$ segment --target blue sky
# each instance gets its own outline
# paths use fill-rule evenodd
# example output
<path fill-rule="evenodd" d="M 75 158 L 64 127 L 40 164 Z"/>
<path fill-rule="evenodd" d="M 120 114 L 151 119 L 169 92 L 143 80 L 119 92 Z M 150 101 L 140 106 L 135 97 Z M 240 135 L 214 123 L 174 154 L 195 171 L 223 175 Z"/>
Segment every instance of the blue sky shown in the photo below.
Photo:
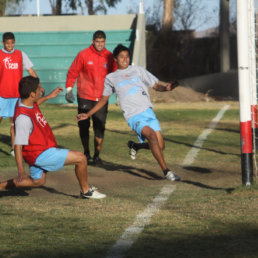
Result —
<path fill-rule="evenodd" d="M 200 0 L 210 18 L 206 23 L 198 28 L 198 30 L 203 30 L 209 28 L 214 27 L 218 25 L 218 18 L 219 4 L 220 0 Z M 113 15 L 120 14 L 127 14 L 129 9 L 138 10 L 139 2 L 139 0 L 133 0 L 129 1 L 127 0 L 123 0 L 118 4 L 117 4 L 115 8 L 109 8 L 107 14 Z M 37 10 L 37 0 L 25 0 L 25 5 L 21 12 L 24 14 L 36 14 Z M 43 14 L 50 14 L 51 12 L 49 1 L 50 0 L 39 0 L 40 2 L 40 13 Z M 148 8 L 153 8 L 155 3 L 157 3 L 157 0 L 144 0 L 144 4 L 145 10 Z M 231 0 L 232 3 L 236 0 Z M 254 0 L 257 2 L 258 0 Z"/>

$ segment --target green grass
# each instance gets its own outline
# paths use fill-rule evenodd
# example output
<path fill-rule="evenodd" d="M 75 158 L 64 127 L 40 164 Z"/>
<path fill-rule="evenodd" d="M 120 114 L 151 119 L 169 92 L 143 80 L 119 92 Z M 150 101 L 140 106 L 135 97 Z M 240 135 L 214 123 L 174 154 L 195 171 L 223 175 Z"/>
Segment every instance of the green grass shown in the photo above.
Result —
<path fill-rule="evenodd" d="M 46 185 L 37 189 L 23 189 L 0 192 L 0 257 L 50 257 L 105 257 L 108 251 L 128 226 L 132 225 L 137 214 L 144 210 L 165 184 L 176 184 L 176 191 L 172 193 L 165 204 L 153 217 L 130 249 L 126 253 L 124 257 L 258 257 L 257 239 L 258 235 L 258 185 L 254 174 L 254 185 L 245 188 L 241 184 L 241 166 L 238 104 L 231 101 L 231 107 L 206 140 L 194 163 L 187 167 L 180 166 L 186 155 L 201 132 L 208 127 L 210 122 L 226 102 L 213 102 L 211 103 L 191 103 L 155 104 L 155 112 L 160 121 L 166 145 L 164 153 L 168 166 L 181 176 L 181 182 L 171 183 L 163 179 L 159 166 L 149 152 L 140 150 L 135 161 L 129 159 L 126 143 L 130 139 L 137 140 L 136 136 L 132 133 L 123 118 L 122 113 L 118 107 L 110 106 L 104 143 L 101 156 L 104 161 L 103 167 L 88 166 L 90 183 L 94 184 L 107 194 L 107 198 L 99 201 L 78 199 L 79 189 L 72 166 L 65 167 L 60 171 L 49 173 Z M 77 126 L 73 119 L 77 111 L 76 107 L 65 107 L 56 105 L 44 104 L 41 108 L 55 135 L 59 146 L 82 151 Z M 9 154 L 9 120 L 4 120 L 0 126 L 0 181 L 17 175 L 15 161 Z"/>

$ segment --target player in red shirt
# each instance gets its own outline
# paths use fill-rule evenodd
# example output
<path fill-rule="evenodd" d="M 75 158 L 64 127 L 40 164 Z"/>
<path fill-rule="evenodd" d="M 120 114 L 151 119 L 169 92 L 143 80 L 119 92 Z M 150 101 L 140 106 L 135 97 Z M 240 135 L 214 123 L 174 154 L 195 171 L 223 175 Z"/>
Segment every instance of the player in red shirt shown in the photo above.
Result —
<path fill-rule="evenodd" d="M 107 74 L 116 70 L 116 65 L 112 53 L 105 48 L 106 36 L 103 31 L 96 31 L 93 36 L 92 44 L 90 47 L 80 51 L 74 60 L 67 74 L 66 87 L 66 100 L 71 103 L 75 100 L 72 91 L 75 81 L 77 80 L 78 113 L 85 113 L 92 109 L 99 101 L 102 96 L 104 85 L 104 80 Z M 95 149 L 93 159 L 94 163 L 100 164 L 101 160 L 99 156 L 103 143 L 106 119 L 108 110 L 108 106 L 106 105 L 92 116 L 94 135 L 94 143 Z M 78 122 L 81 141 L 84 149 L 84 153 L 88 160 L 91 159 L 89 147 L 89 136 L 90 118 L 86 120 Z"/>
<path fill-rule="evenodd" d="M 40 97 L 43 90 L 39 82 L 39 79 L 31 76 L 23 77 L 19 84 L 19 91 L 21 99 L 18 100 L 16 105 L 14 119 L 15 117 L 15 131 L 16 135 L 15 140 L 15 155 L 18 171 L 18 177 L 4 182 L 0 183 L 0 190 L 24 187 L 38 187 L 46 183 L 46 173 L 49 171 L 55 171 L 61 169 L 64 165 L 75 164 L 75 173 L 81 189 L 80 197 L 86 199 L 101 199 L 106 197 L 106 195 L 98 192 L 95 188 L 90 187 L 88 183 L 87 164 L 86 158 L 84 154 L 80 152 L 57 148 L 56 141 L 51 129 L 41 112 L 38 106 L 40 104 L 51 98 L 55 98 L 63 90 L 60 86 L 54 90 L 48 95 L 44 97 Z M 25 172 L 23 162 L 23 157 L 30 167 L 30 177 Z"/>
<path fill-rule="evenodd" d="M 15 43 L 15 35 L 11 32 L 7 32 L 3 34 L 2 43 L 4 47 L 0 52 L 0 124 L 2 119 L 9 117 L 11 126 L 11 141 L 12 145 L 11 154 L 14 155 L 14 150 L 13 152 L 14 144 L 14 127 L 13 118 L 15 105 L 19 96 L 18 87 L 19 82 L 22 77 L 23 73 L 23 67 L 27 70 L 30 75 L 34 77 L 38 77 L 36 73 L 32 67 L 33 65 L 26 54 L 20 50 L 14 49 Z"/>

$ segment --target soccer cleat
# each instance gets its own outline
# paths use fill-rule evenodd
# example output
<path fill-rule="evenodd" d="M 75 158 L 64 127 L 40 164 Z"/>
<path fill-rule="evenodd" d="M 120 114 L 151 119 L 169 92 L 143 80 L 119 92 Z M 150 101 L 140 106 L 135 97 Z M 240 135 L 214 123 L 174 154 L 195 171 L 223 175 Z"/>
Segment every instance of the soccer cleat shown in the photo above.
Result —
<path fill-rule="evenodd" d="M 128 144 L 127 144 L 129 148 L 129 154 L 132 160 L 135 160 L 136 158 L 137 151 L 135 147 L 134 148 L 135 142 L 131 141 L 128 141 Z"/>
<path fill-rule="evenodd" d="M 90 189 L 94 191 L 98 189 L 98 188 L 90 184 L 89 183 Z"/>
<path fill-rule="evenodd" d="M 171 171 L 168 171 L 166 175 L 165 176 L 167 180 L 172 181 L 180 181 L 180 177 L 176 175 L 176 174 Z"/>
<path fill-rule="evenodd" d="M 91 188 L 90 188 L 87 193 L 84 193 L 80 192 L 80 197 L 83 199 L 101 199 L 106 197 L 106 195 L 101 193 L 96 190 L 94 190 Z"/>
<path fill-rule="evenodd" d="M 10 154 L 11 156 L 15 157 L 15 153 L 13 149 L 11 149 Z"/>
<path fill-rule="evenodd" d="M 101 165 L 102 164 L 102 160 L 101 159 L 99 156 L 95 156 L 94 154 L 93 161 L 96 165 Z"/>

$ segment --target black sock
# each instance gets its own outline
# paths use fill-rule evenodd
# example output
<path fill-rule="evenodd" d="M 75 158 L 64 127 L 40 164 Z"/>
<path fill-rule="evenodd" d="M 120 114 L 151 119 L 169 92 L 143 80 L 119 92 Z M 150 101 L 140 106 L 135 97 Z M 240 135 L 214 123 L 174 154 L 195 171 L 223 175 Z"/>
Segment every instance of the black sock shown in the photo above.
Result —
<path fill-rule="evenodd" d="M 164 171 L 163 169 L 164 176 L 165 175 L 170 171 L 167 167 Z"/>

